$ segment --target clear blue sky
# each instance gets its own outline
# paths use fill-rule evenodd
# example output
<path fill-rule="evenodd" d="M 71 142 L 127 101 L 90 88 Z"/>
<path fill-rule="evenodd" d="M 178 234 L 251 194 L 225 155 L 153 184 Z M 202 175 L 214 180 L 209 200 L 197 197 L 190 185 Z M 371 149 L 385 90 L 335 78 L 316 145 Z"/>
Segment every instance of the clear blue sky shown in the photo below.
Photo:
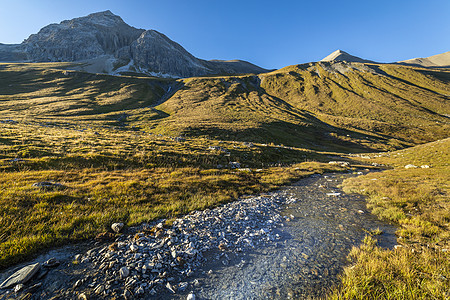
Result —
<path fill-rule="evenodd" d="M 0 43 L 19 43 L 46 25 L 108 9 L 123 18 L 126 23 L 135 27 L 158 30 L 180 44 L 195 56 L 204 59 L 244 59 L 266 68 L 279 68 L 289 65 L 319 60 L 338 48 L 360 57 L 382 62 L 389 62 L 418 57 L 425 57 L 444 52 L 450 51 L 450 0 L 354 0 L 325 1 L 294 0 L 290 1 L 276 0 L 230 0 L 226 1 L 208 0 L 70 0 L 0 0 Z"/>

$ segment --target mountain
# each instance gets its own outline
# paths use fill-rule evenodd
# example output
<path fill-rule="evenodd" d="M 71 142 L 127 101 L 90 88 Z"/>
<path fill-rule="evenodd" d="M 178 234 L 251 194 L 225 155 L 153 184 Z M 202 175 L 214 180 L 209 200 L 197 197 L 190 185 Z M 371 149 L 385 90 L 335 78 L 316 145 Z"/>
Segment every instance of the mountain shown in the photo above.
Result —
<path fill-rule="evenodd" d="M 332 53 L 321 60 L 322 61 L 345 61 L 350 62 L 369 63 L 374 63 L 373 61 L 362 59 L 358 57 L 351 55 L 348 53 L 344 51 L 341 50 L 337 50 Z"/>
<path fill-rule="evenodd" d="M 398 64 L 417 66 L 428 67 L 450 67 L 450 51 L 444 53 L 424 58 L 416 58 L 397 62 L 400 63 Z"/>
<path fill-rule="evenodd" d="M 100 73 L 118 74 L 124 72 L 134 72 L 166 77 L 185 77 L 218 74 L 259 73 L 268 71 L 264 69 L 244 61 L 208 61 L 196 58 L 178 44 L 163 34 L 153 30 L 138 29 L 128 25 L 118 16 L 109 11 L 104 11 L 46 26 L 37 33 L 32 35 L 19 45 L 8 45 L 0 44 L 0 61 L 55 62 L 78 62 L 70 66 L 71 69 Z"/>
<path fill-rule="evenodd" d="M 195 77 L 180 79 L 122 77 L 61 70 L 68 63 L 22 64 L 0 64 L 0 80 L 2 87 L 0 94 L 0 120 L 10 119 L 24 122 L 81 123 L 104 126 L 117 126 L 121 129 L 140 127 L 142 131 L 172 136 L 204 137 L 232 141 L 243 141 L 280 144 L 318 150 L 354 152 L 397 149 L 448 137 L 450 126 L 450 69 L 425 69 L 391 64 L 365 64 L 349 62 L 332 61 L 289 66 L 269 73 L 255 75 Z"/>

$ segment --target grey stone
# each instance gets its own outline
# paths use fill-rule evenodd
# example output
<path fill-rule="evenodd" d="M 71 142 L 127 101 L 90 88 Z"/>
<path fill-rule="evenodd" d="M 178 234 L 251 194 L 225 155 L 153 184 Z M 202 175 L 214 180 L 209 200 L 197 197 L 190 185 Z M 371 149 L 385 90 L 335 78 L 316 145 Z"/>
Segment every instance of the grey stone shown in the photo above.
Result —
<path fill-rule="evenodd" d="M 186 299 L 187 300 L 196 300 L 196 297 L 194 293 L 192 292 L 190 293 L 189 293 Z"/>
<path fill-rule="evenodd" d="M 49 268 L 51 268 L 56 267 L 60 265 L 60 263 L 56 258 L 52 258 L 50 259 L 45 262 L 44 262 L 43 266 Z"/>
<path fill-rule="evenodd" d="M 120 276 L 121 278 L 125 278 L 129 276 L 130 272 L 128 268 L 125 266 L 121 268 L 119 272 L 120 272 Z"/>
<path fill-rule="evenodd" d="M 22 268 L 21 269 L 17 271 L 8 278 L 0 285 L 0 289 L 4 289 L 12 286 L 15 285 L 28 282 L 39 270 L 40 268 L 40 263 L 35 263 L 37 264 L 32 264 Z"/>
<path fill-rule="evenodd" d="M 38 182 L 33 184 L 32 186 L 35 187 L 47 190 L 58 189 L 64 189 L 67 187 L 59 183 L 53 182 L 43 181 L 45 182 Z"/>

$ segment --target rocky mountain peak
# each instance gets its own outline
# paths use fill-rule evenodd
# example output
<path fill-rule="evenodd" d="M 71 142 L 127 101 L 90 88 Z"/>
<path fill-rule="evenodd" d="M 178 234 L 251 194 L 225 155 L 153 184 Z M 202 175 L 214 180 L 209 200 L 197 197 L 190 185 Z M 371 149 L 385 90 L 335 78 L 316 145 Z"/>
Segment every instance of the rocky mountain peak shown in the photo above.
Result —
<path fill-rule="evenodd" d="M 60 23 L 63 24 L 67 23 L 69 24 L 80 23 L 89 23 L 102 26 L 114 26 L 126 24 L 120 16 L 114 14 L 109 10 L 104 11 L 90 14 L 87 16 L 64 21 Z"/>
<path fill-rule="evenodd" d="M 63 21 L 58 24 L 51 24 L 42 28 L 38 33 L 32 35 L 21 44 L 15 45 L 0 45 L 0 61 L 25 61 L 38 62 L 81 61 L 89 66 L 80 70 L 113 74 L 130 71 L 159 76 L 185 77 L 215 74 L 260 73 L 266 70 L 245 62 L 209 62 L 194 57 L 180 45 L 163 34 L 153 30 L 138 29 L 125 23 L 120 16 L 114 14 L 109 10 L 90 14 L 86 16 Z M 123 65 L 118 69 L 114 67 L 118 65 Z"/>

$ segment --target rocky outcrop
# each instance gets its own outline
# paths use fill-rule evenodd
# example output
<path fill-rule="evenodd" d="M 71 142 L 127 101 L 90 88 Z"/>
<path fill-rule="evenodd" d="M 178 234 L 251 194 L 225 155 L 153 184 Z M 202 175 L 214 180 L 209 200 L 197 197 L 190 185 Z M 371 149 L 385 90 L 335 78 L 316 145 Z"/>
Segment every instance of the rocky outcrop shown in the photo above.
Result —
<path fill-rule="evenodd" d="M 207 61 L 194 57 L 180 45 L 163 34 L 153 30 L 138 29 L 128 25 L 118 16 L 109 11 L 104 11 L 46 26 L 40 30 L 37 34 L 33 34 L 20 45 L 6 45 L 0 44 L 0 61 L 59 62 L 83 62 L 83 70 L 90 72 L 109 73 L 118 74 L 129 71 L 159 76 L 184 77 L 218 74 L 259 73 L 268 71 L 246 62 L 240 61 Z"/>
<path fill-rule="evenodd" d="M 42 62 L 45 61 L 77 61 L 96 57 L 108 54 L 115 54 L 118 50 L 131 44 L 144 30 L 135 28 L 128 25 L 118 16 L 114 15 L 110 11 L 106 11 L 87 15 L 89 16 L 64 21 L 59 24 L 51 24 L 41 29 L 37 34 L 33 34 L 23 42 L 28 59 L 32 61 Z"/>
<path fill-rule="evenodd" d="M 198 59 L 193 56 L 182 47 L 168 38 L 164 35 L 154 30 L 148 30 L 143 32 L 139 38 L 131 44 L 130 51 L 130 56 L 134 61 L 135 65 L 142 69 L 152 72 L 159 72 L 176 75 L 182 77 L 188 77 L 214 73 L 214 71 L 203 65 L 202 60 Z"/>

